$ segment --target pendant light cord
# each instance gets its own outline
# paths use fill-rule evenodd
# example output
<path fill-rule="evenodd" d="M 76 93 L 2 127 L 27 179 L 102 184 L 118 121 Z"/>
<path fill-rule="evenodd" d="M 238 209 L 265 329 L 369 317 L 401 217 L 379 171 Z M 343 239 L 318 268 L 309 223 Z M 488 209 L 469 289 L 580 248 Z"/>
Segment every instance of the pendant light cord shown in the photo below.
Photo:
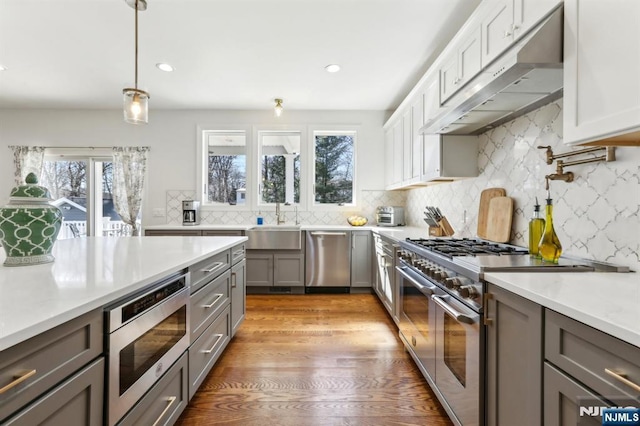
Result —
<path fill-rule="evenodd" d="M 138 0 L 136 0 L 135 3 L 135 86 L 134 86 L 137 91 L 138 73 Z"/>

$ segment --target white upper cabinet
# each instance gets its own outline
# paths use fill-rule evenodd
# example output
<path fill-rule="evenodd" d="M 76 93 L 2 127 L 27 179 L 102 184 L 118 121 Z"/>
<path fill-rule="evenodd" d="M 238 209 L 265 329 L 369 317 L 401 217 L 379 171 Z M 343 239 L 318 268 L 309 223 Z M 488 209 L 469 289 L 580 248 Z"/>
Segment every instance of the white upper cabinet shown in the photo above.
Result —
<path fill-rule="evenodd" d="M 392 180 L 391 185 L 394 187 L 402 187 L 403 169 L 404 162 L 403 159 L 404 148 L 403 131 L 403 120 L 401 119 L 393 126 L 393 154 L 392 159 L 393 163 Z"/>
<path fill-rule="evenodd" d="M 391 188 L 393 183 L 393 158 L 394 136 L 394 128 L 388 128 L 385 132 L 384 146 L 385 162 L 385 188 Z"/>
<path fill-rule="evenodd" d="M 440 82 L 440 103 L 445 103 L 447 99 L 457 91 L 480 71 L 482 66 L 481 57 L 481 32 L 479 26 L 476 30 L 471 32 L 459 42 L 456 49 L 450 53 L 450 57 L 446 58 L 439 70 Z"/>
<path fill-rule="evenodd" d="M 423 143 L 423 137 L 419 131 L 423 124 L 423 97 L 421 93 L 414 101 L 411 106 L 412 115 L 411 118 L 411 134 L 412 142 L 411 165 L 412 174 L 410 183 L 414 183 L 420 180 L 421 174 L 421 167 Z"/>
<path fill-rule="evenodd" d="M 513 30 L 514 19 L 513 12 L 513 4 L 514 0 L 492 0 L 485 16 L 481 23 L 482 41 L 482 51 L 481 55 L 482 61 L 482 66 L 486 66 L 506 49 L 514 41 Z"/>
<path fill-rule="evenodd" d="M 413 178 L 412 163 L 412 129 L 411 125 L 412 117 L 412 112 L 410 107 L 404 112 L 402 121 L 403 125 L 403 164 L 402 181 L 403 185 L 410 184 Z"/>
<path fill-rule="evenodd" d="M 564 142 L 568 144 L 596 143 L 601 144 L 625 143 L 640 144 L 640 1 L 632 0 L 565 0 L 564 53 L 564 99 L 563 104 Z"/>
<path fill-rule="evenodd" d="M 481 22 L 482 40 L 482 68 L 487 65 L 539 22 L 550 13 L 563 1 L 559 0 L 487 0 L 486 13 Z"/>
<path fill-rule="evenodd" d="M 515 39 L 517 39 L 526 33 L 559 5 L 562 3 L 562 0 L 516 0 L 514 3 L 514 18 L 513 31 Z"/>

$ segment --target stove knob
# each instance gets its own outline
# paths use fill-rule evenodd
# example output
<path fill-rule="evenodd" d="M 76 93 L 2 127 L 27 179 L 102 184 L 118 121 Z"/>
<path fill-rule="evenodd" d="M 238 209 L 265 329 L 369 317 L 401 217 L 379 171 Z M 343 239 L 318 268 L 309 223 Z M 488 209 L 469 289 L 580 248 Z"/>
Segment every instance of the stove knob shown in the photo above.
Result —
<path fill-rule="evenodd" d="M 428 271 L 428 275 L 431 277 L 436 278 L 436 273 L 437 275 L 438 271 L 435 267 L 430 267 Z"/>
<path fill-rule="evenodd" d="M 448 274 L 445 270 L 441 270 L 440 273 L 440 279 L 446 280 L 447 278 L 448 280 Z"/>
<path fill-rule="evenodd" d="M 475 287 L 473 286 L 461 286 L 458 290 L 459 294 L 464 298 L 473 298 L 477 297 L 478 293 Z"/>
<path fill-rule="evenodd" d="M 453 278 L 446 278 L 445 281 L 445 286 L 450 289 L 452 289 L 457 288 L 461 286 L 461 283 L 459 279 L 455 277 L 451 277 Z"/>

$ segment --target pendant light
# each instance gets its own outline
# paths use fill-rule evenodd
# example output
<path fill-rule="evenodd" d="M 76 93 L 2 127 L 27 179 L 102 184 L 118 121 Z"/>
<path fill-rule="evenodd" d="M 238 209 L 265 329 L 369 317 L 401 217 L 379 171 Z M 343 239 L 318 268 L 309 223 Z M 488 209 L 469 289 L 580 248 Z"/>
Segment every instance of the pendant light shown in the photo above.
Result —
<path fill-rule="evenodd" d="M 138 11 L 142 11 L 146 10 L 147 6 L 146 0 L 125 0 L 127 4 L 135 10 L 135 84 L 134 88 L 127 88 L 123 89 L 123 98 L 124 116 L 125 122 L 133 124 L 148 124 L 148 105 L 149 93 L 138 89 Z"/>
<path fill-rule="evenodd" d="M 283 109 L 282 102 L 284 101 L 281 99 L 277 98 L 274 100 L 276 104 L 274 108 L 274 113 L 275 117 L 279 117 L 282 115 Z"/>

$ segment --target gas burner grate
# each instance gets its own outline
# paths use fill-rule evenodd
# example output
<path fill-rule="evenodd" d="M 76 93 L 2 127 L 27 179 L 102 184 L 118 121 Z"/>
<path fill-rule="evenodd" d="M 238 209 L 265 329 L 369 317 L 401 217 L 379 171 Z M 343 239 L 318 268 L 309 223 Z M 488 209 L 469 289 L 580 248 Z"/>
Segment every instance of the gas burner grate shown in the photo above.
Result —
<path fill-rule="evenodd" d="M 528 254 L 527 250 L 519 247 L 466 238 L 458 239 L 409 239 L 408 237 L 407 242 L 450 258 L 455 256 L 502 255 L 517 255 Z"/>

